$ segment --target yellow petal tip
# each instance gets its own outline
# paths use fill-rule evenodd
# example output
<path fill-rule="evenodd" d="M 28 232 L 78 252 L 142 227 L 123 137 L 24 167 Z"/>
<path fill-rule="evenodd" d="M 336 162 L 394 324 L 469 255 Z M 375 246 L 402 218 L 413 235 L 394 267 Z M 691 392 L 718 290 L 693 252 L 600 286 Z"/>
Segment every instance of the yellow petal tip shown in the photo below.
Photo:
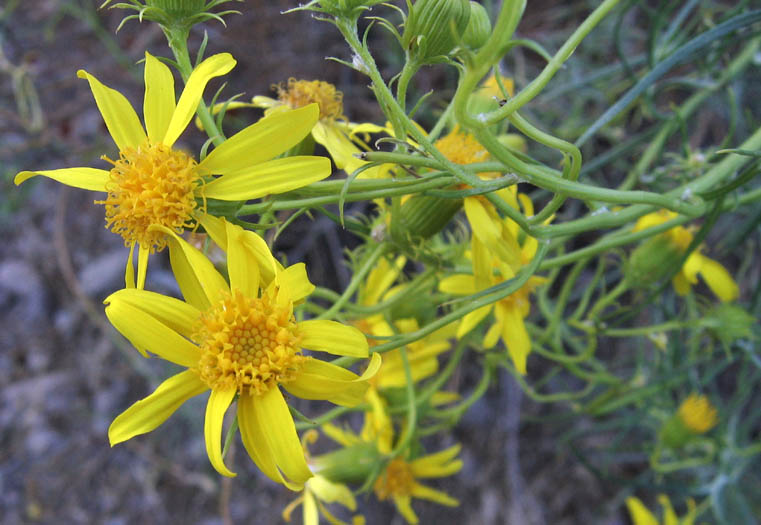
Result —
<path fill-rule="evenodd" d="M 18 186 L 19 185 L 23 183 L 25 181 L 37 175 L 35 172 L 29 171 L 22 171 L 17 174 L 14 178 L 14 184 Z"/>
<path fill-rule="evenodd" d="M 89 75 L 85 70 L 81 69 L 79 70 L 78 70 L 76 74 L 78 78 L 85 79 L 87 79 Z"/>

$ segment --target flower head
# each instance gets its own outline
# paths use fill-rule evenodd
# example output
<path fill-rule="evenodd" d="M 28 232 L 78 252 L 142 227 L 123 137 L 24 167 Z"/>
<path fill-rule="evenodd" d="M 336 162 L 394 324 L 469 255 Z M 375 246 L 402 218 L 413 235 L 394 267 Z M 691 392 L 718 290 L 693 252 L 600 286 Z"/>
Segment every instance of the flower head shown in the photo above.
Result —
<path fill-rule="evenodd" d="M 695 434 L 703 434 L 715 427 L 718 421 L 716 408 L 714 407 L 706 396 L 692 393 L 681 404 L 678 410 L 678 415 L 685 427 Z"/>
<path fill-rule="evenodd" d="M 697 282 L 697 276 L 700 275 L 714 294 L 722 301 L 727 302 L 735 300 L 739 294 L 739 289 L 736 283 L 727 270 L 719 263 L 701 254 L 699 247 L 689 255 L 679 271 L 673 278 L 672 283 L 675 290 L 679 295 L 686 295 Z M 693 232 L 681 226 L 676 226 L 659 235 L 658 239 L 664 239 L 678 252 L 683 253 L 693 241 Z M 634 231 L 639 231 L 662 224 L 677 217 L 676 213 L 666 210 L 662 210 L 640 217 L 634 227 Z"/>
<path fill-rule="evenodd" d="M 169 242 L 171 264 L 185 301 L 143 290 L 125 289 L 112 294 L 106 301 L 106 313 L 112 324 L 142 352 L 149 351 L 188 369 L 163 382 L 153 394 L 133 405 L 116 418 L 109 429 L 109 438 L 112 445 L 153 430 L 163 423 L 187 398 L 211 390 L 206 410 L 205 439 L 210 461 L 218 472 L 227 476 L 235 475 L 224 465 L 220 443 L 223 418 L 228 407 L 237 397 L 237 414 L 244 446 L 255 463 L 268 477 L 298 491 L 312 474 L 306 463 L 290 412 L 280 389 L 305 399 L 328 400 L 343 406 L 360 403 L 367 389 L 367 381 L 380 367 L 380 358 L 375 356 L 362 376 L 304 354 L 303 349 L 360 357 L 368 357 L 368 347 L 365 337 L 357 329 L 331 321 L 297 321 L 293 308 L 313 290 L 302 263 L 285 268 L 275 262 L 261 238 L 223 220 L 207 218 L 208 230 L 227 252 L 228 283 L 204 255 L 163 226 Z"/>
<path fill-rule="evenodd" d="M 178 233 L 195 226 L 206 211 L 206 199 L 240 201 L 288 191 L 325 178 L 330 174 L 330 162 L 325 158 L 306 156 L 275 158 L 300 142 L 318 119 L 319 108 L 312 105 L 266 118 L 244 129 L 217 147 L 201 163 L 174 145 L 195 113 L 207 84 L 212 78 L 228 73 L 237 62 L 227 53 L 213 55 L 199 64 L 190 75 L 179 99 L 175 101 L 174 80 L 170 69 L 156 58 L 146 52 L 145 69 L 144 128 L 132 107 L 123 95 L 99 82 L 93 75 L 80 69 L 78 76 L 87 80 L 106 125 L 119 151 L 117 160 L 105 158 L 113 167 L 109 170 L 82 167 L 43 171 L 23 171 L 15 176 L 16 185 L 39 174 L 73 187 L 108 193 L 106 199 L 94 201 L 105 206 L 106 226 L 123 238 L 130 251 L 125 278 L 128 287 L 136 286 L 131 256 L 135 246 L 139 248 L 138 259 L 137 288 L 143 287 L 149 254 L 163 249 L 167 242 L 167 231 Z"/>
<path fill-rule="evenodd" d="M 307 80 L 291 78 L 284 84 L 277 84 L 272 87 L 278 94 L 276 99 L 264 96 L 255 96 L 252 100 L 252 106 L 265 108 L 265 114 L 273 114 L 288 108 L 294 109 L 317 103 L 320 111 L 320 116 L 311 129 L 312 136 L 317 143 L 325 147 L 338 168 L 350 173 L 369 164 L 355 155 L 369 149 L 366 143 L 360 139 L 360 135 L 386 132 L 385 128 L 369 123 L 352 123 L 343 115 L 343 93 L 332 84 L 319 80 Z M 387 170 L 380 167 L 371 167 L 361 172 L 360 177 L 383 177 Z"/>

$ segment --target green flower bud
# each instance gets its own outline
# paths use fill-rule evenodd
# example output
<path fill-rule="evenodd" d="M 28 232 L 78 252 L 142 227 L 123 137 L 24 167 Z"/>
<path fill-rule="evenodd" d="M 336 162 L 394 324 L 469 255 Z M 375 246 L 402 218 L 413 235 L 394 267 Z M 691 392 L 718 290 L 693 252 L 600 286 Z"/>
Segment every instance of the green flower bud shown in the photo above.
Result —
<path fill-rule="evenodd" d="M 443 229 L 462 206 L 462 199 L 449 199 L 438 197 L 422 195 L 414 195 L 402 204 L 399 216 L 392 223 L 392 238 L 397 242 L 403 243 L 407 241 L 424 240 L 429 238 Z"/>
<path fill-rule="evenodd" d="M 194 25 L 212 19 L 225 23 L 222 17 L 231 14 L 241 14 L 237 11 L 229 10 L 213 13 L 209 9 L 233 0 L 224 0 L 220 2 L 207 2 L 207 0 L 142 0 L 131 0 L 131 3 L 121 2 L 116 3 L 110 7 L 134 10 L 139 13 L 125 17 L 119 25 L 119 30 L 126 21 L 133 19 L 153 21 L 161 25 L 165 30 L 176 31 L 187 31 Z M 113 0 L 106 0 L 100 7 L 106 7 Z"/>
<path fill-rule="evenodd" d="M 643 289 L 652 286 L 668 276 L 673 272 L 675 264 L 682 256 L 682 252 L 667 236 L 657 235 L 647 240 L 635 249 L 630 258 L 624 272 L 627 281 L 630 287 Z"/>
<path fill-rule="evenodd" d="M 402 37 L 402 45 L 409 52 L 413 59 L 422 64 L 433 63 L 440 61 L 451 52 L 461 39 L 468 25 L 471 9 L 468 0 L 417 0 L 410 10 Z"/>
<path fill-rule="evenodd" d="M 483 6 L 477 2 L 471 0 L 470 5 L 470 16 L 468 24 L 463 36 L 463 41 L 472 49 L 476 50 L 485 44 L 491 34 L 492 28 L 489 14 Z"/>
<path fill-rule="evenodd" d="M 320 10 L 334 15 L 335 16 L 350 16 L 348 17 L 358 16 L 361 11 L 374 5 L 380 3 L 385 0 L 320 0 L 319 2 Z"/>
<path fill-rule="evenodd" d="M 374 443 L 366 442 L 362 442 L 328 453 L 310 457 L 309 462 L 312 471 L 335 483 L 362 483 L 369 477 L 382 460 L 382 455 L 378 450 Z"/>

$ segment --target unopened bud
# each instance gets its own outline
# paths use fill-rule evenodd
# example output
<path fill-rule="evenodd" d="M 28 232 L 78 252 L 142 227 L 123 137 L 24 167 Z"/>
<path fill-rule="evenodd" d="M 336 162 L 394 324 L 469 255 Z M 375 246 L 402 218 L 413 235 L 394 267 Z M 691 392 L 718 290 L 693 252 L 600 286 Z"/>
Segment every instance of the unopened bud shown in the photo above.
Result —
<path fill-rule="evenodd" d="M 480 4 L 474 1 L 470 1 L 470 16 L 467 27 L 463 35 L 463 42 L 472 49 L 476 50 L 485 44 L 491 34 L 492 29 L 490 17 L 486 9 Z"/>
<path fill-rule="evenodd" d="M 626 265 L 624 275 L 630 287 L 643 289 L 652 286 L 670 275 L 674 268 L 675 263 L 682 257 L 682 251 L 667 236 L 657 235 L 645 241 L 635 249 Z"/>
<path fill-rule="evenodd" d="M 467 27 L 470 16 L 471 8 L 468 0 L 417 0 L 413 6 L 405 23 L 405 27 L 402 37 L 402 45 L 416 61 L 422 64 L 437 62 L 450 53 L 462 38 Z"/>

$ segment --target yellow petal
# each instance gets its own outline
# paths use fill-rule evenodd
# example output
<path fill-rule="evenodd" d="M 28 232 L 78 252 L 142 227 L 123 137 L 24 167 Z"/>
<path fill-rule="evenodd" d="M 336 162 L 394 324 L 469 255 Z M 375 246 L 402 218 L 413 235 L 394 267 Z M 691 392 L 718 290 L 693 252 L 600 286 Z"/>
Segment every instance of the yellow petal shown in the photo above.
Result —
<path fill-rule="evenodd" d="M 23 171 L 18 173 L 14 179 L 14 183 L 18 185 L 31 178 L 40 175 L 57 181 L 68 186 L 87 190 L 105 192 L 105 187 L 110 178 L 108 171 L 86 167 L 77 167 L 75 168 L 69 168 L 53 170 L 35 171 Z"/>
<path fill-rule="evenodd" d="M 720 263 L 704 256 L 702 266 L 700 270 L 700 274 L 710 288 L 722 301 L 727 302 L 737 299 L 739 293 L 739 289 L 737 284 L 726 269 Z"/>
<path fill-rule="evenodd" d="M 278 297 L 281 301 L 291 301 L 296 304 L 308 296 L 314 291 L 315 287 L 309 280 L 306 271 L 306 267 L 304 263 L 297 263 L 282 270 L 277 273 L 272 286 L 279 288 Z"/>
<path fill-rule="evenodd" d="M 354 154 L 361 151 L 353 142 L 334 125 L 327 125 L 319 120 L 312 130 L 312 134 L 316 142 L 325 147 L 338 168 L 342 169 L 346 168 L 348 164 L 355 160 Z"/>
<path fill-rule="evenodd" d="M 380 354 L 374 353 L 371 361 L 364 373 L 359 376 L 350 371 L 332 364 L 315 359 L 308 360 L 294 380 L 282 385 L 291 394 L 304 399 L 315 400 L 328 400 L 335 404 L 345 406 L 355 406 L 361 403 L 369 386 L 368 380 L 376 374 L 381 364 Z"/>
<path fill-rule="evenodd" d="M 405 256 L 399 256 L 392 263 L 383 257 L 367 276 L 366 285 L 362 293 L 362 304 L 367 305 L 373 305 L 379 302 L 380 299 L 396 280 L 401 272 L 407 260 Z"/>
<path fill-rule="evenodd" d="M 130 245 L 130 249 L 125 270 L 125 288 L 136 288 L 135 281 L 134 267 L 133 262 L 134 250 L 136 243 L 133 241 Z"/>
<path fill-rule="evenodd" d="M 137 284 L 136 286 L 139 290 L 144 288 L 147 271 L 148 260 L 150 253 L 150 248 L 139 245 L 138 255 L 137 278 Z"/>
<path fill-rule="evenodd" d="M 697 284 L 697 275 L 701 270 L 704 262 L 707 258 L 702 255 L 698 251 L 694 251 L 688 256 L 681 269 L 681 272 L 690 284 Z"/>
<path fill-rule="evenodd" d="M 346 485 L 338 483 L 334 483 L 319 475 L 316 475 L 308 481 L 309 490 L 313 492 L 319 499 L 325 502 L 330 503 L 336 502 L 353 511 L 356 510 L 356 501 L 351 491 Z"/>
<path fill-rule="evenodd" d="M 356 357 L 369 357 L 369 348 L 366 337 L 356 328 L 333 321 L 325 320 L 309 320 L 297 323 L 302 336 L 301 346 L 307 349 L 327 352 L 332 354 Z"/>
<path fill-rule="evenodd" d="M 672 284 L 674 288 L 678 295 L 683 296 L 687 295 L 691 289 L 691 285 L 681 270 L 672 278 Z"/>
<path fill-rule="evenodd" d="M 165 296 L 151 291 L 132 289 L 124 289 L 114 293 L 109 299 L 117 298 L 121 301 L 145 312 L 184 337 L 190 338 L 201 313 L 197 308 L 185 302 L 172 297 Z"/>
<path fill-rule="evenodd" d="M 664 510 L 663 515 L 663 525 L 680 525 L 678 517 L 669 499 L 666 495 L 662 494 L 658 496 L 658 500 Z"/>
<path fill-rule="evenodd" d="M 470 197 L 464 199 L 464 209 L 472 230 L 474 238 L 476 238 L 506 263 L 513 265 L 519 264 L 519 253 L 516 252 L 512 243 L 508 243 L 501 237 L 502 229 L 502 225 L 498 218 L 491 215 L 484 206 L 479 199 Z"/>
<path fill-rule="evenodd" d="M 319 116 L 319 109 L 317 104 L 311 104 L 295 110 L 279 112 L 271 116 L 264 118 L 241 131 L 213 150 L 199 165 L 199 169 L 205 173 L 214 174 L 224 174 L 238 171 L 248 167 L 271 159 L 283 153 L 300 142 L 309 132 L 316 122 Z"/>
<path fill-rule="evenodd" d="M 293 482 L 301 485 L 313 475 L 307 465 L 302 447 L 295 428 L 294 422 L 283 396 L 278 388 L 272 388 L 268 391 L 257 397 L 253 405 L 258 420 L 266 425 L 265 435 L 276 464 L 285 476 Z"/>
<path fill-rule="evenodd" d="M 249 455 L 262 472 L 275 482 L 282 483 L 292 490 L 301 490 L 303 486 L 284 479 L 277 466 L 267 438 L 267 422 L 259 420 L 254 405 L 259 402 L 259 398 L 251 395 L 241 395 L 238 400 L 238 418 L 242 441 Z"/>
<path fill-rule="evenodd" d="M 305 156 L 294 156 L 269 161 L 235 172 L 228 173 L 206 184 L 203 189 L 205 196 L 209 198 L 232 201 L 247 200 L 261 198 L 268 195 L 278 194 L 299 188 L 328 177 L 331 173 L 330 161 L 327 157 Z"/>
<path fill-rule="evenodd" d="M 637 497 L 630 497 L 626 499 L 626 503 L 631 519 L 635 525 L 659 525 L 657 519 L 645 506 Z"/>
<path fill-rule="evenodd" d="M 230 284 L 231 288 L 239 290 L 248 297 L 255 298 L 259 296 L 259 268 L 255 257 L 249 251 L 242 240 L 242 229 L 227 222 L 226 225 L 227 232 L 226 236 L 227 242 L 227 265 Z"/>
<path fill-rule="evenodd" d="M 419 521 L 411 505 L 411 497 L 409 496 L 393 495 L 393 500 L 396 507 L 399 512 L 405 519 L 409 523 L 413 525 L 419 523 Z"/>
<path fill-rule="evenodd" d="M 187 81 L 167 128 L 162 143 L 171 147 L 187 126 L 197 109 L 207 83 L 213 78 L 228 73 L 237 63 L 229 53 L 220 53 L 207 58 L 193 70 Z"/>
<path fill-rule="evenodd" d="M 170 69 L 164 64 L 146 51 L 145 56 L 145 69 L 144 73 L 145 89 L 143 115 L 148 136 L 152 143 L 162 142 L 165 136 L 176 105 L 175 99 L 174 78 Z"/>
<path fill-rule="evenodd" d="M 180 289 L 186 301 L 201 310 L 205 310 L 220 300 L 222 292 L 230 292 L 226 281 L 215 268 L 212 262 L 201 252 L 176 235 L 172 230 L 161 226 L 152 226 L 152 228 L 158 228 L 167 233 L 167 238 L 169 242 L 170 262 L 172 269 Z"/>
<path fill-rule="evenodd" d="M 436 453 L 427 455 L 414 460 L 410 464 L 411 470 L 416 478 L 437 478 L 449 476 L 460 471 L 463 465 L 462 461 L 455 459 L 461 449 L 460 445 L 455 445 L 446 449 Z"/>
<path fill-rule="evenodd" d="M 439 290 L 443 292 L 458 295 L 470 295 L 475 293 L 478 291 L 475 285 L 475 281 L 473 275 L 457 274 L 442 279 L 439 283 Z"/>
<path fill-rule="evenodd" d="M 159 318 L 153 315 L 153 313 L 133 305 L 131 301 L 123 299 L 119 291 L 107 298 L 104 302 L 107 306 L 105 312 L 112 325 L 139 350 L 149 351 L 171 362 L 188 367 L 196 366 L 200 357 L 200 352 L 197 346 L 186 339 Z"/>
<path fill-rule="evenodd" d="M 102 84 L 93 76 L 83 70 L 78 70 L 77 76 L 88 81 L 98 107 L 111 136 L 120 151 L 124 150 L 129 147 L 136 148 L 144 143 L 147 138 L 137 115 L 129 102 L 121 93 Z"/>
<path fill-rule="evenodd" d="M 112 447 L 135 436 L 152 431 L 164 422 L 186 400 L 207 390 L 208 386 L 202 382 L 195 371 L 186 370 L 163 381 L 151 395 L 135 403 L 114 419 L 108 430 L 109 441 Z"/>
<path fill-rule="evenodd" d="M 458 339 L 461 338 L 472 330 L 491 312 L 493 305 L 486 305 L 466 314 L 461 321 L 456 334 Z"/>
<path fill-rule="evenodd" d="M 411 493 L 414 497 L 431 501 L 442 505 L 454 507 L 459 505 L 459 501 L 449 496 L 445 493 L 431 488 L 415 482 L 413 485 Z"/>
<path fill-rule="evenodd" d="M 337 426 L 330 423 L 325 423 L 320 428 L 325 435 L 337 443 L 347 447 L 360 443 L 361 439 L 350 430 L 345 430 Z"/>
<path fill-rule="evenodd" d="M 265 108 L 269 108 L 281 104 L 279 101 L 270 97 L 262 96 L 254 96 L 252 99 L 252 104 L 254 107 Z"/>
<path fill-rule="evenodd" d="M 312 493 L 305 491 L 304 496 L 302 518 L 303 516 L 303 525 L 319 525 L 319 513 L 316 500 Z"/>
<path fill-rule="evenodd" d="M 221 390 L 213 389 L 209 398 L 207 405 L 205 418 L 204 433 L 207 453 L 212 466 L 222 475 L 229 477 L 237 476 L 225 466 L 222 455 L 221 442 L 221 436 L 225 412 L 230 405 L 236 393 L 236 389 Z"/>
<path fill-rule="evenodd" d="M 531 350 L 531 342 L 525 327 L 523 319 L 517 308 L 513 307 L 502 307 L 503 323 L 503 329 L 502 336 L 514 365 L 519 373 L 525 375 L 527 358 Z"/>

